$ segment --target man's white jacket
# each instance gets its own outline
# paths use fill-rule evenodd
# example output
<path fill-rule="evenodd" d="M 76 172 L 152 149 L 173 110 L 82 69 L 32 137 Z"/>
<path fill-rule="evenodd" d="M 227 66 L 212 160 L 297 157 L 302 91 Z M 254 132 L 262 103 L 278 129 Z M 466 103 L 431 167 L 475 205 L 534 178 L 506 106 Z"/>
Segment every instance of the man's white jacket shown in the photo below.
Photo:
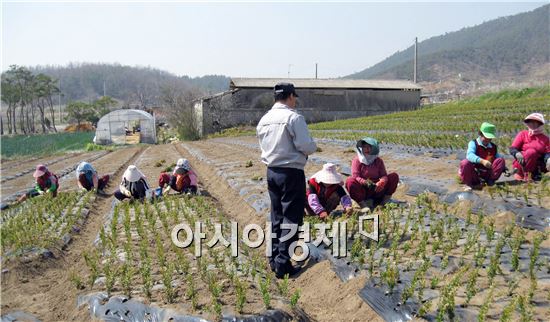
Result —
<path fill-rule="evenodd" d="M 317 147 L 310 135 L 304 117 L 296 112 L 296 111 L 281 103 L 275 103 L 271 109 L 261 119 L 258 124 L 256 129 L 262 151 L 261 158 L 263 163 L 270 167 L 276 167 L 295 168 L 303 170 L 307 160 L 307 156 L 315 152 Z"/>

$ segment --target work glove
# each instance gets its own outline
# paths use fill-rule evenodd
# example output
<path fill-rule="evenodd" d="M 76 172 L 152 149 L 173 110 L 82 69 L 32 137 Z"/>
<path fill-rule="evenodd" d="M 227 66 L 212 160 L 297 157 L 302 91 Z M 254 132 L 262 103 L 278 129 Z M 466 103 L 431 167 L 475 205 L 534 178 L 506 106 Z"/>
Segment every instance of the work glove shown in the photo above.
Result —
<path fill-rule="evenodd" d="M 375 193 L 379 193 L 382 192 L 386 185 L 387 181 L 382 179 L 376 183 L 375 189 Z"/>
<path fill-rule="evenodd" d="M 517 152 L 515 155 L 516 160 L 522 165 L 524 165 L 525 162 L 524 157 L 521 152 Z"/>
<path fill-rule="evenodd" d="M 489 169 L 492 167 L 492 163 L 490 161 L 483 159 L 481 159 L 480 162 L 483 166 Z"/>

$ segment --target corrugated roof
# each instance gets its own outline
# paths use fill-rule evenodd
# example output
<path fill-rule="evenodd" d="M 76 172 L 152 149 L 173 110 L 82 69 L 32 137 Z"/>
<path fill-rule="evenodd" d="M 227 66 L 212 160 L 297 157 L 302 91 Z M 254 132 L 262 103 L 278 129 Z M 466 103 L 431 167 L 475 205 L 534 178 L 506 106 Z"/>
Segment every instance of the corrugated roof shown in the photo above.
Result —
<path fill-rule="evenodd" d="M 296 88 L 307 88 L 330 89 L 338 88 L 339 89 L 397 89 L 420 90 L 420 86 L 412 82 L 404 80 L 369 80 L 347 79 L 315 79 L 293 78 L 289 79 L 279 78 L 232 78 L 230 84 L 230 88 L 273 88 L 276 83 L 283 82 L 293 83 Z"/>

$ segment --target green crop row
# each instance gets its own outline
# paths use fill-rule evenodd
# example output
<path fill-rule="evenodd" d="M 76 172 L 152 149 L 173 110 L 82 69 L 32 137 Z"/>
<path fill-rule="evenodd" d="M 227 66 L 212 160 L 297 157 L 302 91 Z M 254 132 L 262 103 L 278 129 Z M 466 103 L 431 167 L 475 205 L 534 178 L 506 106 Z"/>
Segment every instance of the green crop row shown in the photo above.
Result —
<path fill-rule="evenodd" d="M 200 196 L 186 197 L 168 197 L 153 203 L 119 203 L 113 210 L 112 220 L 100 230 L 98 247 L 83 254 L 89 271 L 85 275 L 73 274 L 73 281 L 76 287 L 105 291 L 109 294 L 123 294 L 129 297 L 142 297 L 153 303 L 189 303 L 192 312 L 207 312 L 208 316 L 216 320 L 221 319 L 222 311 L 233 310 L 237 315 L 243 312 L 258 313 L 258 308 L 273 308 L 277 297 L 286 297 L 293 307 L 296 303 L 300 293 L 289 294 L 288 279 L 277 282 L 261 253 L 240 244 L 238 258 L 232 256 L 231 247 L 225 247 L 219 242 L 211 247 L 207 245 L 214 235 L 216 224 L 221 224 L 224 239 L 231 241 L 231 226 L 227 218 L 208 197 Z M 185 223 L 194 231 L 197 222 L 202 222 L 202 231 L 207 237 L 201 241 L 203 256 L 195 257 L 196 238 L 188 248 L 179 248 L 171 240 L 172 229 L 178 224 Z M 185 232 L 180 232 L 179 240 L 186 240 Z"/>
<path fill-rule="evenodd" d="M 28 136 L 24 135 L 6 136 L 2 136 L 1 153 L 2 159 L 24 157 L 49 155 L 57 153 L 84 149 L 88 143 L 91 143 L 94 136 L 94 132 L 79 132 L 75 133 L 61 133 L 38 135 L 32 135 Z"/>
<path fill-rule="evenodd" d="M 442 105 L 426 107 L 418 110 L 373 116 L 319 123 L 310 125 L 310 129 L 315 130 L 369 130 L 408 131 L 461 132 L 470 132 L 474 135 L 482 122 L 490 122 L 496 125 L 499 133 L 515 133 L 525 128 L 522 121 L 525 116 L 534 112 L 538 112 L 548 115 L 550 111 L 550 95 L 545 97 L 514 99 L 504 101 L 484 102 L 455 102 Z"/>
<path fill-rule="evenodd" d="M 458 214 L 459 209 L 450 207 L 427 194 L 421 194 L 415 202 L 402 208 L 392 204 L 373 210 L 379 219 L 378 241 L 368 239 L 358 235 L 360 211 L 346 218 L 330 217 L 326 223 L 330 226 L 336 221 L 345 221 L 350 241 L 348 259 L 367 272 L 368 276 L 388 295 L 393 293 L 399 296 L 402 305 L 417 305 L 416 316 L 438 321 L 457 320 L 457 310 L 466 308 L 469 312 L 468 320 L 473 319 L 484 321 L 488 318 L 504 321 L 524 321 L 545 319 L 544 314 L 536 307 L 549 307 L 548 288 L 537 284 L 537 272 L 550 269 L 549 259 L 540 255 L 542 242 L 549 237 L 547 231 L 528 236 L 525 230 L 513 223 L 504 226 L 494 218 L 480 214 L 476 215 L 470 212 Z M 306 217 L 310 225 L 320 222 L 318 217 Z M 372 232 L 372 220 L 369 227 L 362 227 L 368 232 Z M 458 220 L 459 215 L 466 219 Z"/>
<path fill-rule="evenodd" d="M 355 141 L 366 136 L 371 136 L 377 139 L 380 143 L 404 145 L 409 146 L 436 148 L 466 149 L 469 141 L 476 138 L 476 134 L 469 135 L 459 134 L 454 135 L 450 134 L 427 134 L 393 133 L 386 133 L 382 132 L 374 134 L 367 132 L 328 132 L 312 131 L 312 135 L 316 138 Z M 506 153 L 508 145 L 510 146 L 513 138 L 508 135 L 502 135 L 493 141 L 500 147 L 500 153 Z"/>
<path fill-rule="evenodd" d="M 87 208 L 91 195 L 74 192 L 69 192 L 65 193 L 61 193 L 55 198 L 47 196 L 36 197 L 6 211 L 2 211 L 1 237 L 2 251 L 2 255 L 23 255 L 28 251 L 34 249 L 47 249 L 58 246 L 63 236 L 71 233 L 82 217 L 82 211 Z"/>

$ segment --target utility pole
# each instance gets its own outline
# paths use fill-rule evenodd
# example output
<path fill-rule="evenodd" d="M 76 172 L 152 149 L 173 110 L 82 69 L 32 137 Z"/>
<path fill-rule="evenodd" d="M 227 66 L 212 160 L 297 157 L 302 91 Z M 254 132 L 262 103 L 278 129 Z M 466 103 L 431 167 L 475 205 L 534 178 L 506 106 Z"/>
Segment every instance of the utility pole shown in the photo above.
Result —
<path fill-rule="evenodd" d="M 315 79 L 318 79 L 318 63 L 315 63 Z"/>
<path fill-rule="evenodd" d="M 60 77 L 58 80 L 58 90 L 59 88 L 58 96 L 59 114 L 59 124 L 61 124 L 62 120 L 61 102 L 61 86 Z"/>
<path fill-rule="evenodd" d="M 417 37 L 415 37 L 414 55 L 414 75 L 413 80 L 414 78 L 414 83 L 417 83 Z"/>

